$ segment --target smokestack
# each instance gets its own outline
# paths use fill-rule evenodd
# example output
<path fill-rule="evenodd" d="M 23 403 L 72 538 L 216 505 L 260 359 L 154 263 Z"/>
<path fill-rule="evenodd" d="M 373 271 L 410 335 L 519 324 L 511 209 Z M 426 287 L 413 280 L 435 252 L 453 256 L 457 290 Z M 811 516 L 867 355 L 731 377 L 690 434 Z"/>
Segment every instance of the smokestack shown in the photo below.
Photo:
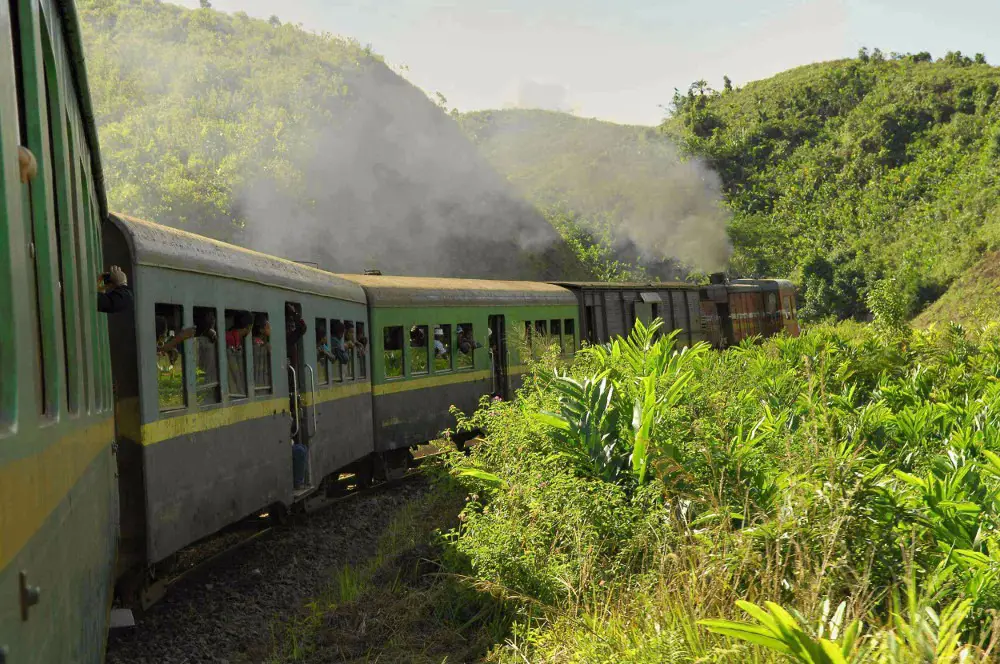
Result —
<path fill-rule="evenodd" d="M 709 279 L 711 284 L 726 284 L 728 281 L 725 272 L 717 272 L 709 275 Z"/>

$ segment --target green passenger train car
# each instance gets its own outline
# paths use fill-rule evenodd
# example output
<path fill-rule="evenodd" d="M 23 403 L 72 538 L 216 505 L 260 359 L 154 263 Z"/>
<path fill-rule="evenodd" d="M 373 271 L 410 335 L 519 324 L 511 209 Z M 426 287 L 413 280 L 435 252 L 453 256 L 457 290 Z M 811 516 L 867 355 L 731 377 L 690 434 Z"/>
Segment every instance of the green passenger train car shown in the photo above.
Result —
<path fill-rule="evenodd" d="M 9 664 L 101 661 L 105 644 L 117 526 L 117 495 L 113 449 L 112 390 L 105 316 L 97 312 L 97 275 L 102 272 L 100 221 L 107 211 L 77 19 L 71 3 L 52 0 L 4 0 L 0 5 L 0 223 L 0 569 L 0 660 Z M 38 170 L 20 169 L 21 158 L 26 166 L 34 161 Z"/>
<path fill-rule="evenodd" d="M 544 283 L 408 277 L 342 275 L 364 287 L 371 317 L 372 391 L 375 450 L 398 468 L 405 462 L 408 446 L 437 438 L 438 433 L 455 423 L 448 410 L 452 404 L 466 412 L 473 412 L 483 394 L 509 398 L 519 386 L 525 360 L 519 354 L 533 338 L 549 341 L 558 341 L 565 354 L 572 354 L 579 345 L 576 298 L 564 288 Z"/>

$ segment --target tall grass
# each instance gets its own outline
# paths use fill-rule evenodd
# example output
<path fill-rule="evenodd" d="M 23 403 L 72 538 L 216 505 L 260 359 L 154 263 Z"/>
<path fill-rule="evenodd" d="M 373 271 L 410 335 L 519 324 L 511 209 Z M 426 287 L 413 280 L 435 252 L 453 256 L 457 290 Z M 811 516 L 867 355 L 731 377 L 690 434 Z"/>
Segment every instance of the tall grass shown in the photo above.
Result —
<path fill-rule="evenodd" d="M 679 348 L 674 337 L 639 324 L 629 337 L 581 352 L 570 367 L 555 369 L 555 352 L 535 364 L 517 403 L 486 402 L 466 425 L 484 427 L 487 441 L 470 456 L 454 459 L 454 471 L 471 493 L 460 527 L 449 540 L 446 569 L 507 600 L 516 617 L 509 639 L 491 654 L 499 662 L 937 662 L 995 661 L 1000 635 L 995 622 L 1000 593 L 1000 343 L 989 335 L 971 334 L 957 327 L 898 336 L 854 324 L 814 328 L 799 337 L 747 342 L 724 353 Z"/>

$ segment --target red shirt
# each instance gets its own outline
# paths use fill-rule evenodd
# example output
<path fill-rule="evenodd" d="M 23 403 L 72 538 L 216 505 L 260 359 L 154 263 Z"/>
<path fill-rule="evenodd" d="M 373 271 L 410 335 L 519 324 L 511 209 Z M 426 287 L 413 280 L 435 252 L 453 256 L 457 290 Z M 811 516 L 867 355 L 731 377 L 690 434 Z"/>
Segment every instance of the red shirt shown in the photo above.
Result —
<path fill-rule="evenodd" d="M 233 330 L 227 331 L 225 336 L 227 347 L 239 350 L 242 346 L 242 330 L 237 330 Z"/>

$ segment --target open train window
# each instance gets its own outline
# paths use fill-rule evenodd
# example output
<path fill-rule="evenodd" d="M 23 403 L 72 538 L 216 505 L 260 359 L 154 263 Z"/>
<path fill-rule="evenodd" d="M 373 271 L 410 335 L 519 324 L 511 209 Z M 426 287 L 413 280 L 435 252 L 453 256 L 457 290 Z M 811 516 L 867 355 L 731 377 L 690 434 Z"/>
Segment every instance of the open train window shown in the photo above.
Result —
<path fill-rule="evenodd" d="M 271 366 L 270 326 L 268 313 L 254 312 L 253 319 L 252 338 L 254 377 L 254 391 L 257 395 L 273 393 Z"/>
<path fill-rule="evenodd" d="M 383 329 L 384 374 L 385 378 L 398 378 L 403 376 L 403 330 L 402 326 L 390 326 Z"/>
<path fill-rule="evenodd" d="M 315 318 L 315 329 L 317 356 L 317 383 L 320 385 L 329 385 L 330 348 L 330 341 L 328 335 L 327 320 L 323 318 Z"/>
<path fill-rule="evenodd" d="M 195 351 L 195 384 L 196 400 L 199 405 L 208 405 L 221 403 L 221 391 L 219 373 L 218 335 L 216 312 L 215 308 L 205 307 L 195 307 L 193 311 L 194 315 L 195 331 L 194 347 Z"/>
<path fill-rule="evenodd" d="M 456 345 L 458 350 L 457 359 L 457 369 L 470 369 L 474 367 L 474 356 L 476 345 L 473 325 L 470 323 L 461 323 L 456 327 L 457 338 Z"/>
<path fill-rule="evenodd" d="M 356 341 L 355 326 L 354 322 L 344 320 L 345 329 L 344 340 L 344 347 L 348 356 L 348 362 L 345 367 L 345 380 L 354 380 L 355 376 L 355 351 Z"/>
<path fill-rule="evenodd" d="M 359 378 L 367 378 L 367 357 L 368 339 L 365 333 L 365 324 L 360 321 L 356 323 L 356 336 L 355 347 L 359 362 L 358 369 L 358 374 Z"/>
<path fill-rule="evenodd" d="M 562 351 L 566 356 L 574 353 L 576 349 L 575 336 L 575 323 L 574 319 L 565 319 L 563 324 L 562 345 Z"/>
<path fill-rule="evenodd" d="M 246 348 L 252 326 L 252 316 L 246 311 L 226 309 L 225 313 L 226 327 L 226 333 L 225 337 L 228 375 L 228 391 L 230 399 L 238 399 L 247 398 L 248 394 L 247 385 L 247 374 L 246 370 L 247 358 Z"/>
<path fill-rule="evenodd" d="M 549 329 L 551 336 L 551 343 L 558 345 L 561 353 L 564 346 L 562 336 L 562 329 L 561 320 L 557 319 L 549 320 Z"/>
<path fill-rule="evenodd" d="M 533 335 L 532 330 L 532 321 L 524 321 L 524 336 L 522 342 L 525 349 L 530 352 L 532 345 L 532 339 Z"/>
<path fill-rule="evenodd" d="M 185 409 L 187 404 L 184 362 L 185 339 L 191 336 L 192 330 L 184 330 L 182 326 L 182 309 L 181 305 L 163 304 L 155 304 L 155 346 L 157 350 L 156 362 L 157 368 L 157 386 L 159 411 L 164 412 Z"/>
<path fill-rule="evenodd" d="M 451 324 L 443 324 L 435 326 L 433 334 L 434 338 L 433 342 L 434 348 L 434 372 L 446 372 L 452 370 L 452 354 L 451 350 L 452 342 L 451 338 L 452 328 Z"/>
<path fill-rule="evenodd" d="M 330 329 L 329 342 L 332 355 L 330 359 L 331 371 L 331 379 L 335 382 L 343 382 L 345 375 L 345 360 L 344 356 L 347 352 L 346 345 L 346 327 L 345 322 L 339 319 L 332 319 L 330 322 Z"/>
<path fill-rule="evenodd" d="M 532 354 L 534 358 L 539 358 L 545 350 L 549 342 L 547 331 L 547 324 L 545 320 L 535 321 L 535 332 L 536 342 L 532 348 Z"/>
<path fill-rule="evenodd" d="M 429 373 L 428 348 L 429 341 L 428 336 L 428 326 L 424 325 L 415 325 L 410 328 L 410 372 L 412 375 L 421 374 Z"/>

